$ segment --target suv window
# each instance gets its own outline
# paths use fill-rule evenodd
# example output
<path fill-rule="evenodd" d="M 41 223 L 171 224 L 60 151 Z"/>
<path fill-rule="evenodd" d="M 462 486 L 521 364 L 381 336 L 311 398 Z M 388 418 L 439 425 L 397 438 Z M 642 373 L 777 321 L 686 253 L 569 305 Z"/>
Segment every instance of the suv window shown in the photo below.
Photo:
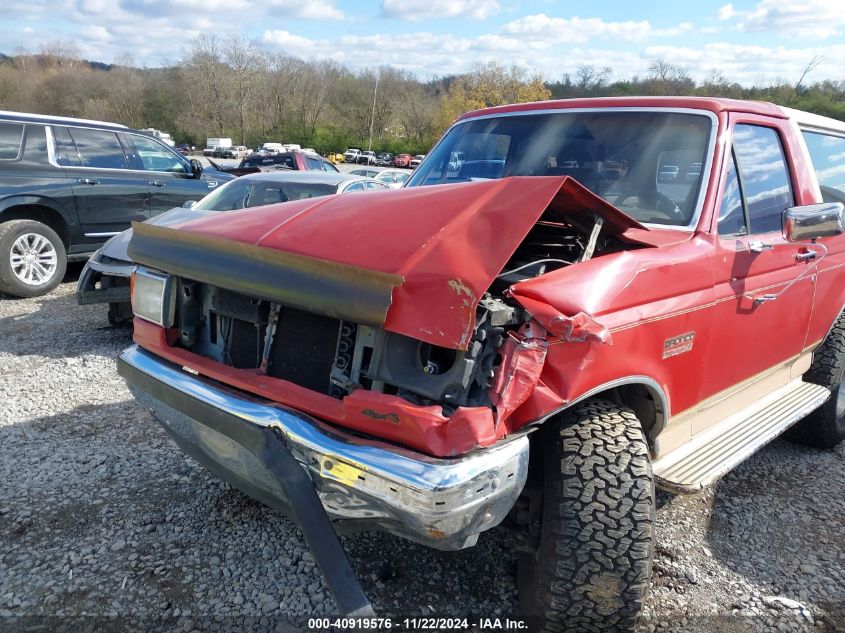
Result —
<path fill-rule="evenodd" d="M 66 127 L 53 126 L 52 131 L 56 148 L 56 159 L 59 165 L 68 166 L 81 166 L 81 162 L 75 144 Z"/>
<path fill-rule="evenodd" d="M 149 171 L 172 172 L 183 173 L 186 171 L 184 163 L 173 153 L 155 141 L 138 135 L 129 135 L 137 156 L 144 170 Z"/>
<path fill-rule="evenodd" d="M 12 160 L 17 159 L 21 152 L 23 132 L 24 127 L 23 124 L 4 122 L 0 122 L 0 159 L 5 160 Z"/>
<path fill-rule="evenodd" d="M 738 169 L 739 181 L 746 212 L 750 235 L 780 231 L 782 227 L 782 215 L 784 210 L 793 204 L 793 200 L 787 166 L 778 133 L 772 128 L 746 124 L 737 124 L 734 129 L 734 153 Z"/>
<path fill-rule="evenodd" d="M 824 202 L 845 202 L 845 138 L 824 133 L 803 131 L 803 134 L 821 190 Z"/>
<path fill-rule="evenodd" d="M 86 167 L 120 169 L 127 169 L 126 158 L 116 133 L 108 131 L 83 128 L 73 128 L 70 132 L 78 151 L 82 166 Z"/>

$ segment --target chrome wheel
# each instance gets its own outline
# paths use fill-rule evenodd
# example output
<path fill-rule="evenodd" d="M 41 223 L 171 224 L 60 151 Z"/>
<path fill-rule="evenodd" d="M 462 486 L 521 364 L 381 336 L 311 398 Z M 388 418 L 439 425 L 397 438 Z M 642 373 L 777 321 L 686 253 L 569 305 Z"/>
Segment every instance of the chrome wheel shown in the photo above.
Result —
<path fill-rule="evenodd" d="M 13 274 L 22 282 L 30 286 L 39 286 L 48 283 L 54 276 L 58 267 L 58 257 L 55 247 L 49 239 L 37 233 L 26 233 L 15 239 L 10 252 L 10 261 Z"/>

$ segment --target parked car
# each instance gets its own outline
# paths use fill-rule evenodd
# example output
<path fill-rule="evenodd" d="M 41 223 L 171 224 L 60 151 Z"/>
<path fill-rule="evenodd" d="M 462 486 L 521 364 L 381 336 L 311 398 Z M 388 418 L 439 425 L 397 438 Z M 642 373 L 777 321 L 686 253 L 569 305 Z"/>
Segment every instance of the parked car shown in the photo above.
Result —
<path fill-rule="evenodd" d="M 413 157 L 409 154 L 397 154 L 394 158 L 394 166 L 401 168 L 406 168 L 410 167 L 410 163 Z"/>
<path fill-rule="evenodd" d="M 409 164 L 410 168 L 414 169 L 419 166 L 421 162 L 425 159 L 426 155 L 416 155 L 410 160 Z"/>
<path fill-rule="evenodd" d="M 347 163 L 357 163 L 358 158 L 361 153 L 361 150 L 356 148 L 348 148 L 344 153 L 344 161 Z"/>
<path fill-rule="evenodd" d="M 361 164 L 374 165 L 377 163 L 377 158 L 374 151 L 363 151 L 356 159 L 357 163 Z"/>
<path fill-rule="evenodd" d="M 313 198 L 328 195 L 379 190 L 386 190 L 388 186 L 370 179 L 348 174 L 307 171 L 276 170 L 245 175 L 217 188 L 198 202 L 187 202 L 185 206 L 174 208 L 147 221 L 158 226 L 169 226 L 197 218 L 204 214 Z M 126 252 L 133 232 L 131 228 L 109 239 L 87 262 L 79 278 L 76 292 L 78 304 L 108 303 L 109 307 L 108 320 L 114 326 L 132 319 L 130 300 L 130 277 L 136 266 Z"/>
<path fill-rule="evenodd" d="M 189 199 L 196 199 L 233 176 L 202 167 L 198 160 L 189 160 L 154 136 L 111 123 L 13 112 L 0 112 L 0 292 L 17 297 L 32 297 L 46 294 L 62 281 L 67 262 L 87 259 L 106 239 L 126 229 L 132 221 L 148 219 Z"/>
<path fill-rule="evenodd" d="M 380 166 L 388 167 L 393 166 L 394 157 L 392 153 L 382 152 L 377 155 L 376 164 Z"/>
<path fill-rule="evenodd" d="M 657 175 L 658 182 L 673 182 L 678 179 L 679 171 L 679 167 L 676 165 L 665 164 L 660 166 Z"/>
<path fill-rule="evenodd" d="M 237 167 L 214 166 L 222 171 L 238 176 L 247 174 L 280 169 L 301 170 L 311 170 L 331 172 L 338 172 L 337 168 L 328 160 L 318 155 L 294 150 L 296 151 L 283 152 L 270 156 L 250 155 L 243 159 Z"/>
<path fill-rule="evenodd" d="M 176 144 L 174 149 L 182 154 L 182 155 L 187 156 L 191 154 L 195 151 L 195 147 L 189 144 L 179 143 L 181 144 Z"/>
<path fill-rule="evenodd" d="M 149 409 L 186 452 L 245 493 L 294 515 L 326 571 L 326 582 L 343 607 L 368 610 L 362 590 L 355 586 L 332 527 L 384 530 L 442 550 L 471 547 L 481 533 L 505 521 L 518 550 L 520 611 L 536 630 L 634 631 L 650 580 L 654 543 L 655 485 L 675 493 L 699 492 L 785 430 L 793 441 L 831 449 L 845 439 L 845 234 L 845 187 L 837 176 L 845 165 L 845 123 L 760 102 L 681 97 L 622 98 L 516 104 L 464 114 L 454 123 L 402 189 L 359 198 L 341 197 L 204 218 L 176 230 L 139 224 L 128 249 L 139 264 L 134 283 L 135 341 L 118 359 L 118 370 L 139 402 Z M 676 164 L 702 163 L 701 179 L 664 186 L 655 177 L 665 155 Z M 605 181 L 601 161 L 626 164 L 625 175 Z M 781 530 L 777 538 L 801 542 L 808 534 Z M 465 155 L 457 173 L 446 169 L 456 151 Z M 580 156 L 578 168 L 556 165 Z"/>
<path fill-rule="evenodd" d="M 217 148 L 217 146 L 212 146 L 214 147 L 205 147 L 202 151 L 203 156 L 209 157 L 213 156 L 214 152 Z"/>
<path fill-rule="evenodd" d="M 218 146 L 213 149 L 211 156 L 215 158 L 226 158 L 231 151 L 233 146 Z"/>
<path fill-rule="evenodd" d="M 222 158 L 229 158 L 233 159 L 244 158 L 248 156 L 252 153 L 250 149 L 244 146 L 230 146 L 232 147 L 225 148 L 222 153 Z"/>
<path fill-rule="evenodd" d="M 348 173 L 364 177 L 375 178 L 381 171 L 377 169 L 363 168 L 356 168 L 349 171 Z"/>
<path fill-rule="evenodd" d="M 403 186 L 410 176 L 408 172 L 396 169 L 386 169 L 377 173 L 373 178 L 388 185 L 390 188 L 397 189 Z"/>
<path fill-rule="evenodd" d="M 327 159 L 334 164 L 342 163 L 345 162 L 344 154 L 340 153 L 331 152 L 327 155 Z"/>
<path fill-rule="evenodd" d="M 698 179 L 701 174 L 702 164 L 703 163 L 697 162 L 690 164 L 685 174 L 685 180 L 689 181 Z"/>

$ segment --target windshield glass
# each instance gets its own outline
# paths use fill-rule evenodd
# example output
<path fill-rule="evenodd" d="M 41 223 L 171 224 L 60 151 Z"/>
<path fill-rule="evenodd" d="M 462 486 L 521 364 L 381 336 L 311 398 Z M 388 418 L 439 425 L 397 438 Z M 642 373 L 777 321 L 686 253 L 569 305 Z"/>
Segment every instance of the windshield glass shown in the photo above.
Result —
<path fill-rule="evenodd" d="M 336 186 L 331 184 L 312 183 L 274 182 L 270 180 L 255 181 L 236 179 L 228 183 L 201 199 L 194 208 L 198 210 L 226 211 L 322 196 L 336 193 Z"/>
<path fill-rule="evenodd" d="M 608 111 L 596 112 L 560 112 L 472 119 L 453 127 L 412 175 L 407 187 L 500 178 L 510 176 L 569 176 L 641 222 L 679 226 L 689 226 L 694 216 L 703 178 L 701 166 L 705 162 L 711 139 L 712 120 L 705 115 L 668 112 Z"/>

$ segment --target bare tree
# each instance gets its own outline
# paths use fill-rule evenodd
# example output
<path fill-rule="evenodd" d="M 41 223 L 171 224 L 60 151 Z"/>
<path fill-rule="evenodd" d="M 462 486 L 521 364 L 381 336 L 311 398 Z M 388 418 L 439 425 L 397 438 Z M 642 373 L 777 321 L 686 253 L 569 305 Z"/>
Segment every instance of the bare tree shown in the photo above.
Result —
<path fill-rule="evenodd" d="M 252 43 L 240 37 L 233 35 L 228 38 L 225 59 L 229 69 L 229 83 L 228 96 L 232 109 L 237 115 L 237 127 L 241 145 L 246 144 L 247 118 L 249 112 L 255 111 L 249 107 L 256 94 L 260 78 L 266 67 L 266 60 Z"/>
<path fill-rule="evenodd" d="M 794 87 L 794 91 L 797 93 L 803 82 L 806 76 L 814 70 L 825 61 L 825 57 L 822 55 L 815 55 L 809 62 L 804 69 L 800 77 Z"/>

